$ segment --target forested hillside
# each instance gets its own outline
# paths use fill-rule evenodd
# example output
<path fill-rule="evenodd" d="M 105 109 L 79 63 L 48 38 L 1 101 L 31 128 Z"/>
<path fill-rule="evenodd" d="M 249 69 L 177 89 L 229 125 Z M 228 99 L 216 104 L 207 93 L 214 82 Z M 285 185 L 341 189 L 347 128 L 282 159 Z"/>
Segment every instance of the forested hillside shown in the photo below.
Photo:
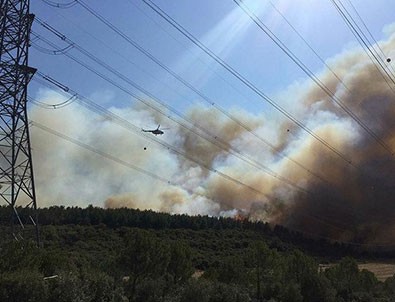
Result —
<path fill-rule="evenodd" d="M 254 222 L 242 217 L 232 218 L 201 216 L 173 215 L 166 213 L 160 213 L 149 210 L 142 211 L 137 209 L 124 208 L 112 209 L 106 209 L 90 206 L 86 208 L 54 206 L 49 208 L 38 209 L 38 220 L 41 226 L 51 225 L 56 226 L 74 225 L 87 226 L 100 226 L 115 230 L 124 227 L 160 231 L 171 230 L 175 233 L 185 230 L 196 231 L 195 233 L 209 234 L 227 230 L 235 236 L 234 240 L 236 245 L 246 241 L 263 240 L 271 247 L 281 251 L 291 250 L 295 248 L 302 250 L 312 256 L 321 258 L 325 261 L 335 260 L 345 256 L 352 256 L 357 258 L 372 257 L 392 258 L 393 250 L 367 250 L 358 245 L 349 245 L 337 242 L 330 242 L 325 239 L 308 237 L 299 232 L 292 231 L 279 225 L 271 225 L 267 223 L 258 221 Z M 4 224 L 9 225 L 11 213 L 10 209 L 6 207 L 0 207 L 0 221 Z M 28 221 L 28 213 L 24 213 L 25 209 L 20 208 L 18 213 Z"/>
<path fill-rule="evenodd" d="M 127 209 L 75 208 L 53 207 L 39 210 L 42 247 L 38 249 L 33 242 L 6 240 L 9 227 L 2 225 L 0 269 L 0 301 L 231 301 L 322 301 L 390 301 L 395 294 L 395 278 L 389 278 L 383 283 L 378 281 L 372 273 L 358 270 L 355 258 L 375 256 L 354 247 L 309 239 L 280 227 L 272 227 L 265 223 L 212 217 L 193 217 Z M 339 260 L 339 264 L 321 272 L 318 266 L 319 261 Z M 1 222 L 7 221 L 8 208 L 0 207 Z"/>

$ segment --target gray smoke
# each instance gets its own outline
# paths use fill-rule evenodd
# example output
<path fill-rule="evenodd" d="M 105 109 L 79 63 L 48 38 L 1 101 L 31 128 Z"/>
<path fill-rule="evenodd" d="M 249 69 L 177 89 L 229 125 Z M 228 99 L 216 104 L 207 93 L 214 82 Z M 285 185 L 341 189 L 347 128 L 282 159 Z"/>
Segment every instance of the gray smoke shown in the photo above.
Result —
<path fill-rule="evenodd" d="M 85 206 L 89 204 L 108 207 L 129 207 L 179 213 L 218 215 L 232 215 L 239 212 L 248 213 L 250 218 L 279 223 L 305 232 L 336 239 L 378 243 L 395 237 L 391 220 L 395 213 L 392 205 L 395 194 L 395 158 L 355 122 L 318 87 L 307 81 L 293 86 L 281 93 L 285 108 L 292 107 L 292 112 L 310 129 L 342 154 L 343 159 L 285 118 L 273 118 L 261 113 L 253 113 L 235 109 L 232 113 L 255 133 L 271 142 L 284 156 L 279 155 L 246 130 L 211 107 L 193 106 L 187 112 L 188 119 L 197 125 L 207 127 L 213 135 L 225 143 L 221 148 L 206 141 L 140 105 L 127 108 L 110 108 L 113 112 L 140 127 L 155 128 L 157 124 L 170 127 L 161 139 L 204 164 L 246 185 L 237 184 L 168 149 L 120 127 L 107 118 L 92 113 L 75 103 L 59 110 L 47 110 L 37 107 L 31 107 L 30 118 L 34 120 L 170 181 L 163 182 L 108 160 L 33 127 L 32 134 L 37 195 L 41 207 L 57 204 Z M 355 50 L 345 52 L 327 62 L 342 80 L 345 86 L 328 70 L 323 70 L 316 76 L 356 115 L 394 152 L 395 148 L 395 85 L 390 82 L 390 88 L 363 51 Z M 231 149 L 253 158 L 291 182 L 293 186 L 228 154 Z M 61 101 L 60 96 L 43 90 L 37 98 L 52 104 Z M 395 35 L 379 43 L 385 53 L 394 54 Z M 297 190 L 295 186 L 303 188 L 308 192 Z M 307 169 L 300 167 L 291 160 L 296 161 Z"/>

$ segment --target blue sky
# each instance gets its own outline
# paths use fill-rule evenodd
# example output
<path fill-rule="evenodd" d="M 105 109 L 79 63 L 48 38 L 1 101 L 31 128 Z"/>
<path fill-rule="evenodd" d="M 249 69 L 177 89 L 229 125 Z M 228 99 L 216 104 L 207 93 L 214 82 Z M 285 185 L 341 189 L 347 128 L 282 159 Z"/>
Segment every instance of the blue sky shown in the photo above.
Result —
<path fill-rule="evenodd" d="M 280 49 L 259 30 L 232 0 L 205 1 L 158 1 L 154 2 L 234 68 L 270 96 L 275 96 L 296 81 L 302 81 L 306 76 Z M 182 76 L 187 81 L 224 107 L 240 107 L 253 112 L 267 109 L 258 98 L 165 22 L 141 1 L 131 0 L 127 1 L 86 1 L 88 5 L 162 62 Z M 76 43 L 96 56 L 167 103 L 183 111 L 200 98 L 190 91 L 95 18 L 78 4 L 66 9 L 50 7 L 44 1 L 31 1 L 31 12 Z M 313 72 L 323 70 L 323 65 L 289 26 L 276 10 L 280 11 L 324 60 L 358 44 L 329 0 L 311 0 L 285 1 L 252 1 L 246 2 L 263 21 Z M 116 106 L 128 106 L 130 98 L 98 77 L 64 56 L 43 54 L 33 46 L 30 51 L 30 64 L 83 95 L 99 94 L 111 95 L 109 102 Z M 377 40 L 383 39 L 383 28 L 393 22 L 394 3 L 390 1 L 354 1 L 354 5 Z M 34 31 L 62 48 L 68 45 L 36 23 L 33 27 Z M 89 62 L 74 49 L 69 49 L 70 54 Z M 34 96 L 38 86 L 33 82 L 29 93 Z M 42 41 L 35 41 L 39 46 L 52 49 Z"/>

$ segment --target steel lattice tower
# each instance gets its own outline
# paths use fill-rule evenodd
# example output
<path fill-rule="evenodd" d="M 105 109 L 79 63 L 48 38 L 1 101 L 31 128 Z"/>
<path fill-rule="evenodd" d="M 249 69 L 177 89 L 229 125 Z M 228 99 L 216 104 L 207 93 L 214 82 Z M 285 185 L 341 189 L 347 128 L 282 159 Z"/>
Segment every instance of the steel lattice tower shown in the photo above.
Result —
<path fill-rule="evenodd" d="M 37 69 L 28 67 L 28 54 L 30 30 L 35 15 L 29 14 L 29 0 L 0 0 L 0 197 L 12 210 L 11 218 L 12 234 L 17 239 L 23 238 L 22 234 L 29 233 L 24 229 L 34 229 L 37 242 L 39 245 L 39 235 L 36 214 L 37 208 L 34 183 L 32 159 L 27 112 L 27 85 Z"/>

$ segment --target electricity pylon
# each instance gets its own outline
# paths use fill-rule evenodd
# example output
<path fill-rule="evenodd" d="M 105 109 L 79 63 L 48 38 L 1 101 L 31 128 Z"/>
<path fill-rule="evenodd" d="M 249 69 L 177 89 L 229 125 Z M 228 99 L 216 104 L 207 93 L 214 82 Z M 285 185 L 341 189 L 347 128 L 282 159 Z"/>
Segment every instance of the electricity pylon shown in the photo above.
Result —
<path fill-rule="evenodd" d="M 29 0 L 0 0 L 0 202 L 4 200 L 11 210 L 11 232 L 15 239 L 20 240 L 33 229 L 39 245 L 39 234 L 37 222 L 37 208 L 34 183 L 32 159 L 27 112 L 27 86 L 36 70 L 28 66 L 29 37 L 34 15 L 29 13 Z M 23 231 L 29 228 L 29 232 Z"/>

